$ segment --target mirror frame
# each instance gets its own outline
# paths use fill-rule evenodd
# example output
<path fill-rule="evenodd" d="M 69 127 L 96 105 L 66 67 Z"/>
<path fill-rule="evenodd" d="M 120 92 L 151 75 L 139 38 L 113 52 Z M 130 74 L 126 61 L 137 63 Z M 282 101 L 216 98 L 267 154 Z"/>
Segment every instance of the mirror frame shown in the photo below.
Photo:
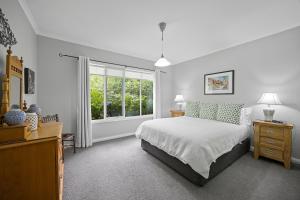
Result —
<path fill-rule="evenodd" d="M 10 110 L 10 99 L 11 83 L 10 79 L 14 76 L 20 79 L 20 99 L 19 106 L 21 110 L 23 109 L 22 104 L 23 106 L 23 93 L 24 89 L 23 72 L 24 74 L 23 65 L 23 61 L 22 56 L 20 60 L 17 56 L 13 56 L 12 53 L 11 47 L 7 50 L 6 63 L 6 75 L 3 79 L 2 90 L 1 115 L 3 115 L 8 111 Z"/>

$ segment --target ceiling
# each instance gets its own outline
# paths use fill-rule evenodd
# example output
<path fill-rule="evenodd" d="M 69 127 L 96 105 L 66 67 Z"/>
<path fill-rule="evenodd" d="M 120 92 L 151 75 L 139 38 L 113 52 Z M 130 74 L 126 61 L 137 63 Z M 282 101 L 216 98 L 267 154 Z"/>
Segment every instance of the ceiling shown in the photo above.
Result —
<path fill-rule="evenodd" d="M 157 24 L 163 20 L 168 24 L 165 33 L 165 57 L 175 64 L 247 42 L 283 31 L 300 25 L 300 0 L 294 0 L 184 0 L 78 0 L 19 0 L 37 34 L 106 50 L 155 61 L 159 58 L 161 53 L 160 32 Z"/>

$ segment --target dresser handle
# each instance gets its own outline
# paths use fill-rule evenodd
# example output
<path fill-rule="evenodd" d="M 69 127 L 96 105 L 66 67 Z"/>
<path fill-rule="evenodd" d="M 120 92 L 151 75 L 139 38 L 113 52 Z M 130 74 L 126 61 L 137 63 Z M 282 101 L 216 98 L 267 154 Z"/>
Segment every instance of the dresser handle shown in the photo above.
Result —
<path fill-rule="evenodd" d="M 276 143 L 275 142 L 267 140 L 267 143 L 272 144 Z"/>
<path fill-rule="evenodd" d="M 267 129 L 267 133 L 268 133 L 272 134 L 273 132 L 273 130 L 271 129 Z"/>
<path fill-rule="evenodd" d="M 272 153 L 274 152 L 270 149 L 266 149 L 264 150 L 268 153 Z"/>

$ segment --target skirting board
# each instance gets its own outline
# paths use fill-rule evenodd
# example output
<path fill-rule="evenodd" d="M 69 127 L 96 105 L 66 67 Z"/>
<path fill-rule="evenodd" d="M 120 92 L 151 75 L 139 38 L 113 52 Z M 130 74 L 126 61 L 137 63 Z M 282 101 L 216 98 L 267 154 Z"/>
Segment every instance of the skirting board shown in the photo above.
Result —
<path fill-rule="evenodd" d="M 134 135 L 134 133 L 126 133 L 117 135 L 106 137 L 101 138 L 93 139 L 93 143 L 101 142 L 115 139 L 126 137 Z"/>
<path fill-rule="evenodd" d="M 291 160 L 292 163 L 295 164 L 300 165 L 300 159 L 298 159 L 294 157 L 292 157 Z M 253 152 L 254 150 L 254 146 L 250 146 L 250 151 Z"/>

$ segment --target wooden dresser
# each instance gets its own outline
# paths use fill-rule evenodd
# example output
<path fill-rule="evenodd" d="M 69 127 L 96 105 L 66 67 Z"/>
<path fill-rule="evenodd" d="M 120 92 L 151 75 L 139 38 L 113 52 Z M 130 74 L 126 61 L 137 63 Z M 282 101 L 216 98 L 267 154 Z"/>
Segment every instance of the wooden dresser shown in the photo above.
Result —
<path fill-rule="evenodd" d="M 254 158 L 257 159 L 262 156 L 276 160 L 284 163 L 284 167 L 288 169 L 290 168 L 291 156 L 292 133 L 293 125 L 288 123 L 280 124 L 281 123 L 276 123 L 261 121 L 253 121 L 254 129 Z"/>
<path fill-rule="evenodd" d="M 0 200 L 58 200 L 62 199 L 63 179 L 63 168 L 64 170 L 62 155 L 61 137 L 62 127 L 62 123 L 54 122 L 42 124 L 37 131 L 30 134 L 25 141 L 6 143 L 0 143 Z"/>
<path fill-rule="evenodd" d="M 170 113 L 171 113 L 171 117 L 175 117 L 184 116 L 185 114 L 185 112 L 180 110 L 171 110 Z"/>

